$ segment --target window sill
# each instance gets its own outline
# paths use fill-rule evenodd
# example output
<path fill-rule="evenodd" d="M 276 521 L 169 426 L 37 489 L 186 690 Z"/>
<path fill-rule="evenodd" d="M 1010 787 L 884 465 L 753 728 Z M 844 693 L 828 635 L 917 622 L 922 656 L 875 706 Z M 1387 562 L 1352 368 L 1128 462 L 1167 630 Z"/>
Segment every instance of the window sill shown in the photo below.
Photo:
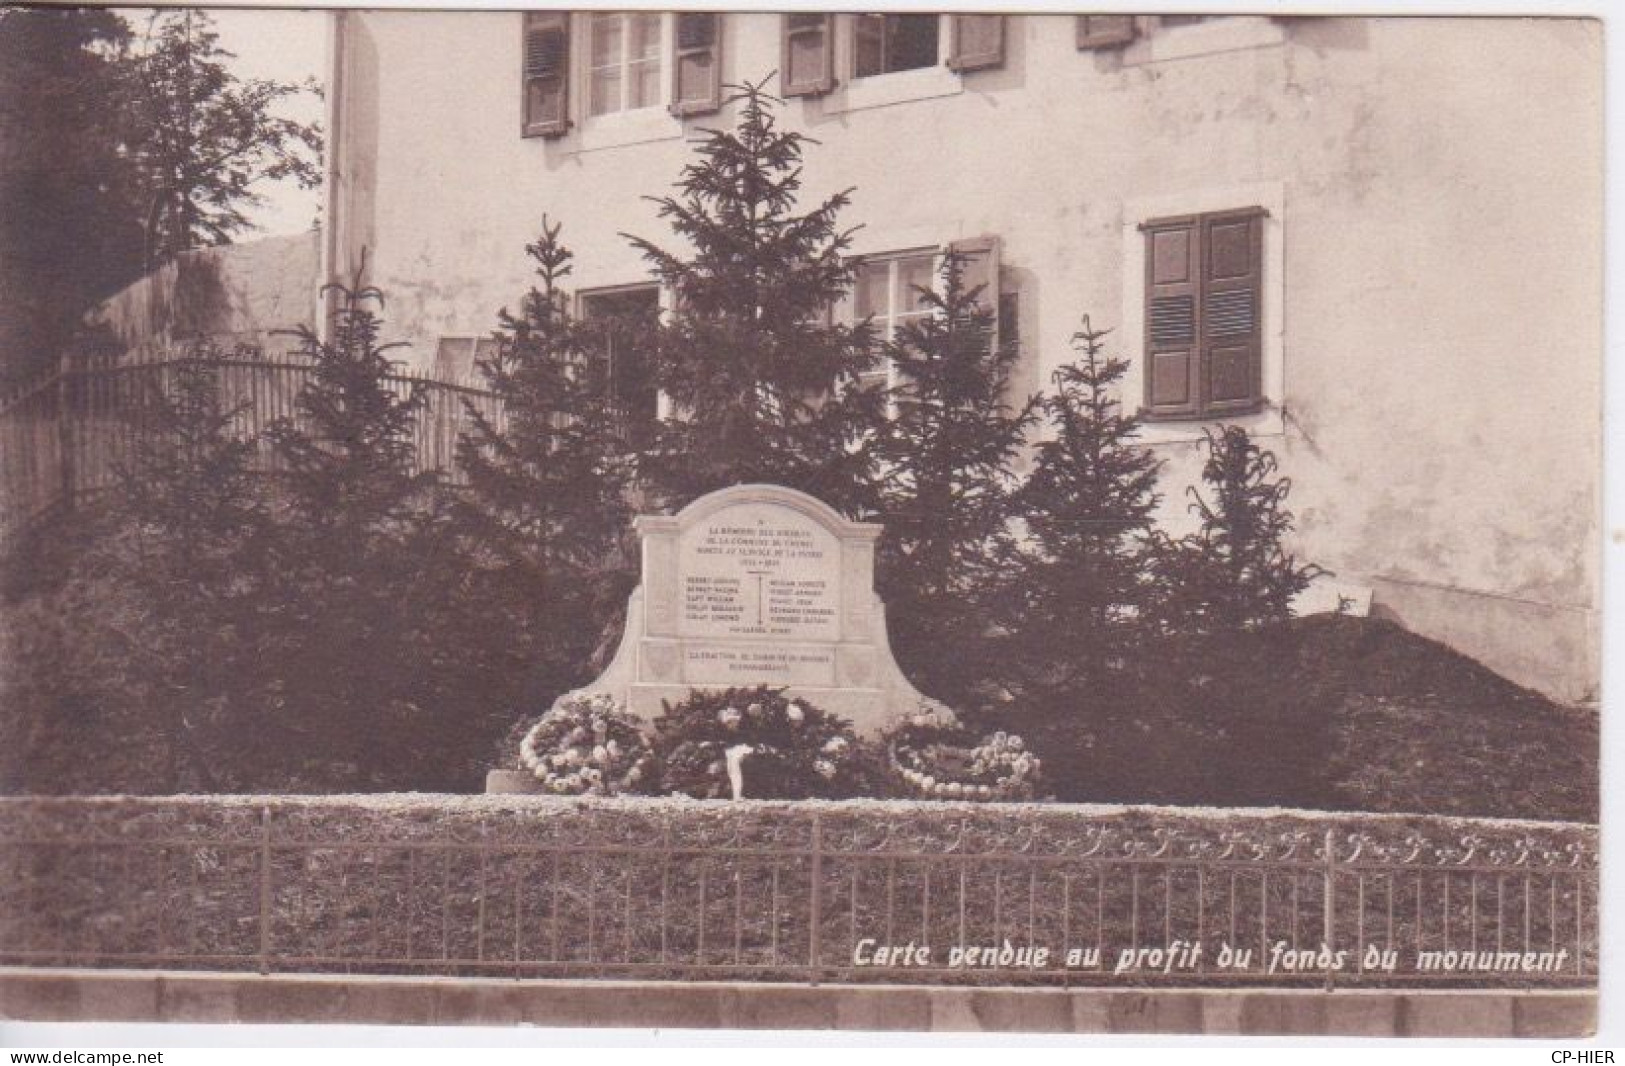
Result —
<path fill-rule="evenodd" d="M 680 139 L 683 135 L 683 121 L 663 108 L 650 107 L 632 111 L 594 116 L 584 119 L 575 129 L 573 149 L 577 154 L 638 144 Z"/>
<path fill-rule="evenodd" d="M 1156 29 L 1123 50 L 1122 65 L 1128 67 L 1197 57 L 1241 50 L 1279 46 L 1285 43 L 1287 33 L 1279 22 L 1268 16 L 1229 16 L 1191 25 Z"/>
<path fill-rule="evenodd" d="M 823 98 L 825 114 L 837 114 L 871 109 L 920 100 L 958 95 L 963 92 L 963 77 L 942 64 L 918 69 L 851 79 Z"/>
<path fill-rule="evenodd" d="M 1255 438 L 1285 437 L 1285 428 L 1280 409 L 1266 400 L 1253 409 L 1218 415 L 1198 416 L 1154 415 L 1141 408 L 1137 413 L 1141 426 L 1138 443 L 1150 446 L 1198 443 L 1204 440 L 1206 431 L 1211 431 L 1222 425 L 1234 425 L 1245 429 Z"/>

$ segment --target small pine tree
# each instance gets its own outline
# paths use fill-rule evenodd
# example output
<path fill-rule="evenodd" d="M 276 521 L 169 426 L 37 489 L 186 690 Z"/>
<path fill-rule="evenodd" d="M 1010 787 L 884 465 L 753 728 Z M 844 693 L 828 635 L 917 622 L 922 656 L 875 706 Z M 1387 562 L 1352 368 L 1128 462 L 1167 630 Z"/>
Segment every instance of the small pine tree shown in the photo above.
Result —
<path fill-rule="evenodd" d="M 870 437 L 884 414 L 879 396 L 852 386 L 872 362 L 869 329 L 829 324 L 827 311 L 851 288 L 854 267 L 846 257 L 850 235 L 837 229 L 837 216 L 849 204 L 849 192 L 837 193 L 807 212 L 797 212 L 804 136 L 778 128 L 773 109 L 778 102 L 759 85 L 744 84 L 727 101 L 739 107 L 735 129 L 707 131 L 677 184 L 678 195 L 653 200 L 688 251 L 671 253 L 644 239 L 629 237 L 674 296 L 674 308 L 652 335 L 657 382 L 671 401 L 674 416 L 662 422 L 639 475 L 667 506 L 679 506 L 698 495 L 727 485 L 759 481 L 784 484 L 814 494 L 850 516 L 873 508 Z"/>
<path fill-rule="evenodd" d="M 238 407 L 228 406 L 221 392 L 221 365 L 228 355 L 211 344 L 199 344 L 169 366 L 167 388 L 153 390 L 147 406 L 148 430 L 140 436 L 98 518 L 102 533 L 75 567 L 73 582 L 102 581 L 103 627 L 118 634 L 96 651 L 103 677 L 118 677 L 125 687 L 111 713 L 123 716 L 131 733 L 149 730 L 159 739 L 159 761 L 151 767 L 150 789 L 214 788 L 239 780 L 242 759 L 240 732 L 254 728 L 250 694 L 258 667 L 249 639 L 251 618 L 264 597 L 266 572 L 261 563 L 266 528 L 264 507 L 251 465 L 257 443 L 241 431 Z M 240 349 L 233 358 L 253 358 L 257 353 Z"/>
<path fill-rule="evenodd" d="M 562 283 L 571 272 L 572 253 L 560 240 L 560 226 L 545 220 L 540 238 L 526 247 L 540 282 L 523 297 L 518 315 L 502 308 L 496 353 L 477 367 L 488 387 L 503 403 L 500 421 L 469 405 L 472 427 L 459 441 L 458 460 L 468 485 L 458 517 L 473 557 L 464 593 L 502 621 L 500 640 L 488 640 L 471 650 L 488 661 L 490 676 L 524 680 L 522 692 L 510 689 L 504 698 L 536 704 L 580 682 L 604 630 L 618 621 L 617 613 L 634 580 L 620 542 L 630 523 L 628 446 L 596 345 L 598 334 L 570 316 Z"/>
<path fill-rule="evenodd" d="M 334 286 L 340 297 L 328 341 L 303 326 L 296 332 L 300 354 L 312 364 L 311 376 L 298 395 L 295 416 L 273 424 L 268 434 L 281 468 L 279 504 L 275 511 L 274 568 L 282 597 L 268 617 L 263 653 L 277 670 L 266 695 L 266 715 L 284 735 L 268 751 L 291 757 L 278 776 L 330 787 L 453 787 L 467 782 L 454 768 L 458 752 L 473 742 L 455 729 L 462 704 L 460 665 L 445 617 L 449 582 L 457 579 L 436 473 L 416 471 L 415 428 L 427 396 L 420 382 L 400 383 L 372 306 L 382 298 L 375 289 Z"/>
<path fill-rule="evenodd" d="M 298 342 L 297 356 L 311 365 L 311 377 L 296 397 L 294 417 L 277 420 L 269 429 L 269 439 L 286 472 L 282 482 L 295 515 L 308 523 L 311 538 L 320 542 L 332 535 L 351 534 L 359 538 L 358 548 L 386 534 L 395 534 L 412 514 L 436 475 L 416 472 L 415 426 L 427 399 L 425 386 L 415 380 L 399 390 L 391 380 L 399 366 L 387 354 L 405 343 L 380 343 L 381 322 L 371 305 L 382 303 L 382 294 L 373 287 L 328 286 L 339 298 L 327 342 L 306 325 L 291 332 Z"/>
<path fill-rule="evenodd" d="M 1022 691 L 1044 706 L 1111 689 L 1108 678 L 1134 665 L 1143 647 L 1148 613 L 1149 557 L 1153 517 L 1160 499 L 1155 487 L 1162 463 L 1135 442 L 1141 422 L 1122 408 L 1116 393 L 1128 363 L 1104 353 L 1107 331 L 1094 329 L 1086 315 L 1071 344 L 1080 358 L 1053 373 L 1054 390 L 1041 403 L 1055 436 L 1036 445 L 1034 470 L 1021 490 L 1018 504 L 1029 534 L 1020 556 L 1019 592 L 1009 624 L 1017 631 Z"/>
<path fill-rule="evenodd" d="M 928 694 L 960 706 L 971 706 L 1003 657 L 987 621 L 1009 573 L 1015 544 L 1010 525 L 1018 480 L 1015 465 L 1026 430 L 1037 418 L 1037 398 L 1011 405 L 1008 398 L 1012 370 L 1019 354 L 1012 345 L 994 345 L 994 320 L 981 287 L 965 288 L 963 257 L 951 253 L 940 268 L 940 292 L 919 289 L 919 298 L 931 313 L 903 325 L 884 349 L 899 382 L 890 395 L 894 413 L 876 445 L 881 471 L 881 517 L 885 525 L 877 562 L 877 585 L 888 612 L 888 630 L 901 667 Z"/>
<path fill-rule="evenodd" d="M 1283 506 L 1292 486 L 1288 478 L 1278 476 L 1275 455 L 1259 446 L 1241 426 L 1222 426 L 1218 432 L 1205 431 L 1206 460 L 1201 474 L 1210 498 L 1193 486 L 1187 489 L 1200 524 L 1198 531 L 1162 546 L 1163 591 L 1169 628 L 1211 637 L 1237 633 L 1291 618 L 1291 600 L 1325 571 L 1313 564 L 1301 564 L 1283 545 L 1293 526 L 1293 514 Z"/>

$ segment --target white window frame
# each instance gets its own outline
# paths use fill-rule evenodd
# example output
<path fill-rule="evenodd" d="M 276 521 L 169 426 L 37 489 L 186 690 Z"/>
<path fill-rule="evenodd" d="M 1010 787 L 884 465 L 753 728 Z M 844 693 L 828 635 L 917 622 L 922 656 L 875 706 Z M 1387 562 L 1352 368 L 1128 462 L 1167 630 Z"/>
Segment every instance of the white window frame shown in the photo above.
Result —
<path fill-rule="evenodd" d="M 573 115 L 574 151 L 586 152 L 634 144 L 676 139 L 683 137 L 683 121 L 670 113 L 672 42 L 675 31 L 675 13 L 668 11 L 659 13 L 660 35 L 657 50 L 659 65 L 657 97 L 654 102 L 643 107 L 592 114 L 592 29 L 598 17 L 612 14 L 621 16 L 650 13 L 645 11 L 584 11 L 571 20 L 572 55 L 580 58 L 572 63 L 570 105 Z M 626 52 L 631 37 L 622 26 L 622 101 L 625 97 Z"/>
<path fill-rule="evenodd" d="M 585 117 L 593 119 L 661 106 L 665 93 L 660 88 L 663 77 L 667 74 L 667 44 L 668 20 L 658 12 L 634 11 L 585 11 L 587 46 L 582 53 L 583 59 Z M 635 107 L 628 106 L 627 96 L 631 86 L 630 76 L 633 66 L 647 61 L 633 58 L 631 51 L 630 21 L 632 17 L 654 14 L 657 30 L 654 55 L 656 95 L 655 101 Z M 594 66 L 592 41 L 598 27 L 611 19 L 620 20 L 620 53 L 614 64 L 618 77 L 617 84 L 620 105 L 600 112 L 592 111 L 595 76 L 602 68 Z"/>
<path fill-rule="evenodd" d="M 842 113 L 876 108 L 909 101 L 957 95 L 964 91 L 962 74 L 949 68 L 947 63 L 952 47 L 949 14 L 938 13 L 937 62 L 931 66 L 861 77 L 856 77 L 856 24 L 864 16 L 857 14 L 839 14 L 835 16 L 834 65 L 837 87 L 821 98 L 825 113 Z M 904 10 L 889 13 L 918 13 Z"/>
<path fill-rule="evenodd" d="M 893 340 L 900 322 L 926 317 L 933 312 L 929 309 L 914 312 L 897 310 L 905 294 L 899 264 L 909 260 L 930 259 L 930 287 L 933 292 L 940 292 L 940 270 L 947 250 L 942 244 L 921 247 L 903 248 L 859 256 L 859 269 L 885 264 L 888 270 L 887 298 L 888 306 L 884 330 L 876 333 L 877 345 Z M 838 318 L 847 325 L 858 325 L 864 320 L 857 317 L 857 285 L 854 277 L 854 284 L 837 309 Z M 883 374 L 886 388 L 891 391 L 898 386 L 898 373 L 896 363 L 887 357 L 883 367 L 861 377 L 860 382 L 876 381 Z M 888 395 L 888 416 L 895 416 L 896 410 L 894 398 Z M 878 320 L 880 316 L 874 314 L 869 320 Z"/>
<path fill-rule="evenodd" d="M 850 41 L 849 62 L 846 71 L 848 79 L 855 80 L 904 74 L 945 64 L 949 54 L 949 43 L 946 38 L 950 30 L 942 15 L 920 11 L 897 10 L 893 11 L 848 14 L 847 20 Z M 864 24 L 865 20 L 878 17 L 883 20 L 891 15 L 920 15 L 936 19 L 936 56 L 934 62 L 923 66 L 890 71 L 884 70 L 861 76 L 857 71 L 859 30 Z"/>
<path fill-rule="evenodd" d="M 1122 65 L 1126 67 L 1185 59 L 1234 51 L 1283 45 L 1286 39 L 1286 30 L 1280 22 L 1268 16 L 1248 15 L 1225 15 L 1188 25 L 1164 25 L 1161 16 L 1140 16 L 1140 35 L 1122 51 Z"/>
<path fill-rule="evenodd" d="M 1285 431 L 1285 318 L 1284 289 L 1286 205 L 1284 183 L 1268 182 L 1197 190 L 1124 202 L 1122 222 L 1123 260 L 1122 347 L 1130 365 L 1121 382 L 1121 400 L 1130 411 L 1142 408 L 1145 401 L 1145 340 L 1146 236 L 1140 226 L 1154 219 L 1258 207 L 1268 212 L 1262 219 L 1261 338 L 1261 408 L 1254 413 L 1175 420 L 1147 420 L 1141 425 L 1140 442 L 1151 445 L 1202 441 L 1204 429 L 1220 424 L 1244 426 L 1254 437 L 1281 437 Z"/>

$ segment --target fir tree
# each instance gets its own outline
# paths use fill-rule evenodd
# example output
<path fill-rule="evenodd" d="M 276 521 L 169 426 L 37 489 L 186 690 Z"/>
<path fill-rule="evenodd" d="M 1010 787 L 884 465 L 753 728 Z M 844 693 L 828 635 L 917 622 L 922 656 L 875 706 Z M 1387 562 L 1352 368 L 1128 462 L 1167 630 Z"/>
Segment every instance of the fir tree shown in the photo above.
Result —
<path fill-rule="evenodd" d="M 15 384 L 46 370 L 68 344 L 88 308 L 142 274 L 142 200 L 137 171 L 121 141 L 121 100 L 128 86 L 129 25 L 113 9 L 17 6 L 0 7 L 0 293 L 0 383 Z"/>
<path fill-rule="evenodd" d="M 678 194 L 653 201 L 688 251 L 671 253 L 644 239 L 630 238 L 674 296 L 674 309 L 652 336 L 658 384 L 672 402 L 673 416 L 662 423 L 639 473 L 667 506 L 680 506 L 700 494 L 732 484 L 767 480 L 801 489 L 854 516 L 873 506 L 870 435 L 882 417 L 880 397 L 852 386 L 872 362 L 869 330 L 828 324 L 828 310 L 851 287 L 854 267 L 846 257 L 850 235 L 837 229 L 837 214 L 849 204 L 849 192 L 837 193 L 805 213 L 797 210 L 804 136 L 778 128 L 772 107 L 779 102 L 759 85 L 745 84 L 729 98 L 739 109 L 734 130 L 708 130 L 677 184 Z"/>
<path fill-rule="evenodd" d="M 150 429 L 139 438 L 102 516 L 104 532 L 81 570 L 98 571 L 119 587 L 108 596 L 130 609 L 108 612 L 125 623 L 115 652 L 125 659 L 118 672 L 129 685 L 127 700 L 163 738 L 163 761 L 156 776 L 159 786 L 175 790 L 187 784 L 210 791 L 239 777 L 243 732 L 255 728 L 247 693 L 260 666 L 252 649 L 253 619 L 266 594 L 265 507 L 251 466 L 257 443 L 239 427 L 240 405 L 228 406 L 221 391 L 221 368 L 228 355 L 212 345 L 200 345 L 172 364 L 168 390 L 156 390 L 149 403 Z M 234 358 L 253 358 L 257 353 L 239 349 Z"/>
<path fill-rule="evenodd" d="M 260 182 L 292 179 L 302 188 L 315 188 L 321 181 L 322 134 L 319 126 L 290 119 L 278 113 L 282 102 L 306 92 L 321 93 L 313 78 L 302 84 L 238 78 L 207 12 L 192 8 L 153 11 L 131 59 L 123 116 L 123 138 L 140 176 L 146 266 L 149 270 L 187 250 L 229 243 L 236 234 L 255 228 L 246 211 L 265 199 L 255 188 Z"/>
<path fill-rule="evenodd" d="M 1014 346 L 995 344 L 993 315 L 981 287 L 965 288 L 963 258 L 950 254 L 940 267 L 940 292 L 918 289 L 919 300 L 932 313 L 903 325 L 884 349 L 899 384 L 889 392 L 894 414 L 879 441 L 883 530 L 876 579 L 887 610 L 890 636 L 901 667 L 930 696 L 969 707 L 1006 653 L 998 649 L 986 620 L 1008 577 L 1015 544 L 1010 525 L 1018 480 L 1015 465 L 1026 430 L 1036 420 L 1036 397 L 1012 405 L 1008 396 L 1012 370 L 1019 354 Z"/>
<path fill-rule="evenodd" d="M 1115 394 L 1128 363 L 1104 353 L 1106 331 L 1094 329 L 1086 315 L 1072 342 L 1079 359 L 1058 369 L 1042 406 L 1055 435 L 1036 446 L 1034 471 L 1020 493 L 1020 508 L 1029 534 L 1020 556 L 1020 593 L 1011 623 L 1017 630 L 1024 687 L 1046 706 L 1058 697 L 1073 699 L 1102 687 L 1111 672 L 1132 665 L 1146 635 L 1150 541 L 1153 515 L 1160 500 L 1155 487 L 1161 463 L 1135 441 L 1141 427 L 1136 416 L 1124 412 Z"/>
<path fill-rule="evenodd" d="M 340 297 L 329 340 L 304 327 L 297 331 L 300 354 L 311 362 L 311 376 L 298 395 L 295 416 L 273 424 L 269 435 L 280 467 L 282 497 L 275 512 L 274 567 L 282 597 L 273 610 L 263 651 L 277 667 L 266 696 L 266 712 L 284 735 L 271 750 L 292 756 L 282 774 L 332 787 L 455 787 L 467 782 L 455 769 L 457 750 L 471 742 L 458 736 L 461 666 L 447 611 L 451 583 L 458 578 L 442 510 L 438 474 L 416 471 L 415 428 L 427 397 L 420 383 L 399 380 L 371 304 L 381 299 L 376 289 L 334 287 Z"/>
<path fill-rule="evenodd" d="M 1207 636 L 1230 634 L 1289 619 L 1292 599 L 1325 571 L 1313 564 L 1301 564 L 1283 545 L 1293 526 L 1293 515 L 1283 505 L 1292 485 L 1287 477 L 1276 477 L 1277 463 L 1273 454 L 1257 445 L 1244 428 L 1224 425 L 1218 432 L 1206 431 L 1203 445 L 1208 455 L 1201 474 L 1210 496 L 1190 486 L 1191 510 L 1200 520 L 1199 530 L 1162 548 L 1163 593 L 1168 627 Z"/>
<path fill-rule="evenodd" d="M 560 227 L 544 219 L 542 235 L 525 249 L 536 265 L 537 284 L 523 297 L 518 315 L 502 309 L 496 354 L 478 364 L 483 380 L 503 404 L 500 421 L 469 405 L 472 428 L 459 442 L 458 459 L 468 490 L 459 513 L 473 558 L 464 595 L 484 601 L 491 615 L 502 619 L 502 636 L 480 647 L 494 677 L 527 678 L 523 695 L 509 689 L 506 698 L 542 703 L 582 680 L 603 631 L 615 625 L 633 580 L 620 542 L 630 524 L 628 445 L 596 344 L 600 335 L 569 315 L 563 282 L 571 272 L 572 253 L 559 240 Z"/>

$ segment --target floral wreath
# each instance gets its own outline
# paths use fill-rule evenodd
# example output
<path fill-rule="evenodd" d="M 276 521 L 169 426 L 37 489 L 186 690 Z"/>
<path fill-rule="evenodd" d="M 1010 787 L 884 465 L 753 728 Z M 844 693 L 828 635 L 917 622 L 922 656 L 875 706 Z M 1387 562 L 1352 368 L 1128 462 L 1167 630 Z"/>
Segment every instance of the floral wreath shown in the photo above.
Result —
<path fill-rule="evenodd" d="M 563 696 L 528 729 L 520 743 L 520 761 L 551 793 L 565 795 L 607 795 L 650 790 L 657 782 L 656 764 L 639 721 L 611 694 L 575 692 Z"/>
<path fill-rule="evenodd" d="M 858 745 L 848 722 L 778 688 L 760 687 L 695 692 L 656 720 L 656 745 L 662 757 L 665 790 L 701 798 L 833 798 L 858 792 Z"/>
<path fill-rule="evenodd" d="M 1042 762 L 1028 750 L 1020 735 L 998 731 L 977 741 L 949 707 L 935 701 L 925 699 L 914 712 L 904 715 L 884 734 L 890 767 L 911 792 L 927 798 L 983 801 L 1031 799 Z"/>

